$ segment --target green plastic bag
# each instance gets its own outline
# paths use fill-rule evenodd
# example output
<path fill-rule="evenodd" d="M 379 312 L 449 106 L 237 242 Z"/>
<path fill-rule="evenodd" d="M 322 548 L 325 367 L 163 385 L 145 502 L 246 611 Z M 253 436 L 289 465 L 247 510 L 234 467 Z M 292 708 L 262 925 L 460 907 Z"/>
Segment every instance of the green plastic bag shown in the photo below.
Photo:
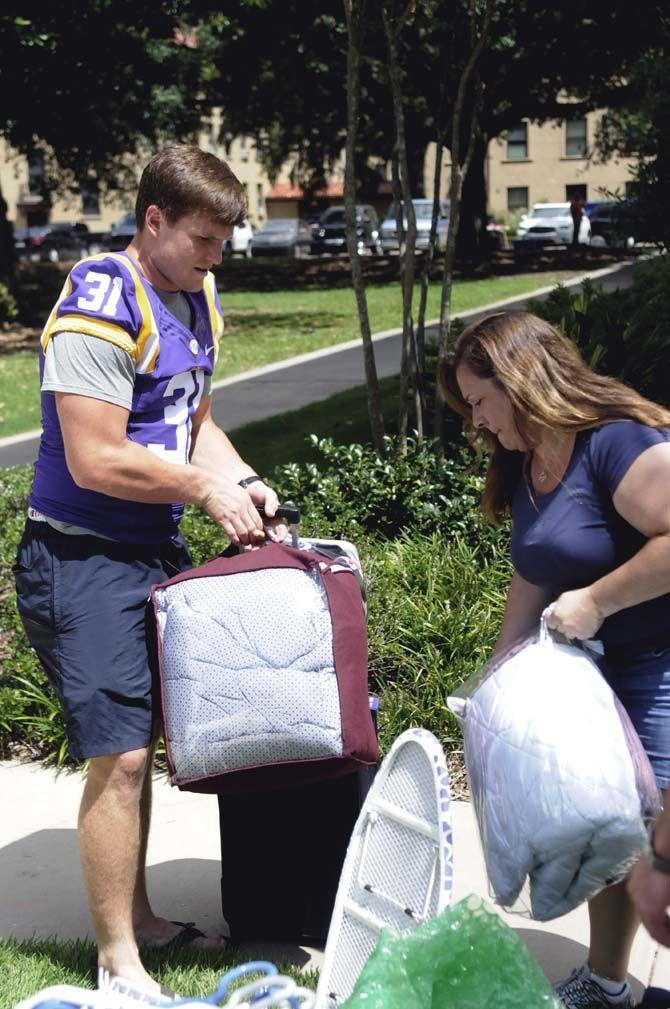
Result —
<path fill-rule="evenodd" d="M 357 981 L 354 991 L 341 1009 L 563 1009 L 535 960 L 517 936 L 479 897 L 471 896 L 422 926 L 409 936 L 396 936 L 385 930 Z"/>

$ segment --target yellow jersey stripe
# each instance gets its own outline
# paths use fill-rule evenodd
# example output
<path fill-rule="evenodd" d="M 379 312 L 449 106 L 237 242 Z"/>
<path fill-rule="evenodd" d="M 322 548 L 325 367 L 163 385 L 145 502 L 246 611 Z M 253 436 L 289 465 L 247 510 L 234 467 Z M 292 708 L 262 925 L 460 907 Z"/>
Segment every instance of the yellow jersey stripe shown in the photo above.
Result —
<path fill-rule="evenodd" d="M 208 273 L 205 278 L 204 289 L 210 320 L 210 324 L 214 346 L 214 365 L 217 362 L 219 350 L 219 343 L 224 331 L 224 320 L 217 306 L 216 293 L 216 283 L 213 273 Z"/>
<path fill-rule="evenodd" d="M 126 257 L 119 254 L 108 253 L 106 258 L 112 258 L 123 265 L 128 271 L 133 279 L 136 296 L 142 319 L 142 324 L 137 339 L 138 351 L 137 358 L 141 358 L 145 343 L 154 335 L 157 335 L 157 330 L 149 300 L 140 275 L 132 261 Z"/>
<path fill-rule="evenodd" d="M 61 332 L 76 332 L 101 338 L 122 348 L 136 361 L 138 356 L 135 342 L 122 327 L 96 320 L 86 316 L 75 314 L 68 314 L 61 317 L 52 324 L 48 335 L 48 339 Z"/>

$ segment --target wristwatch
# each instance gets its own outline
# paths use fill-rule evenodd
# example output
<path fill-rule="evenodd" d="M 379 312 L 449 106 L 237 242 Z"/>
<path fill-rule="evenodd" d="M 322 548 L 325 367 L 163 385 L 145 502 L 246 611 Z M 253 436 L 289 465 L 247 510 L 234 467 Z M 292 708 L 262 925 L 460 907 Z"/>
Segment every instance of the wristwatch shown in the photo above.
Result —
<path fill-rule="evenodd" d="M 666 875 L 670 875 L 670 857 L 665 857 L 658 855 L 654 848 L 653 839 L 652 837 L 647 854 L 647 859 L 652 869 Z"/>
<path fill-rule="evenodd" d="M 249 476 L 238 481 L 238 485 L 242 488 L 245 489 L 250 485 L 255 482 L 264 482 L 262 477 L 258 475 L 254 474 Z"/>

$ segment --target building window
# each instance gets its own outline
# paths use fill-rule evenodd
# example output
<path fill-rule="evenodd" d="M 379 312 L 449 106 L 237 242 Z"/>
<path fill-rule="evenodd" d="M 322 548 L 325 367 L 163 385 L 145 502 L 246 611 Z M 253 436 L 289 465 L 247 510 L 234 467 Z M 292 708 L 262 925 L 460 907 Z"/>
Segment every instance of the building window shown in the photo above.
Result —
<path fill-rule="evenodd" d="M 507 187 L 507 206 L 508 212 L 513 213 L 522 210 L 527 210 L 529 206 L 529 194 L 528 187 Z"/>
<path fill-rule="evenodd" d="M 259 218 L 263 218 L 266 217 L 266 210 L 264 189 L 262 183 L 257 183 L 256 189 L 257 191 L 257 213 Z"/>
<path fill-rule="evenodd" d="M 586 118 L 566 120 L 566 148 L 565 152 L 567 157 L 586 157 L 587 151 L 587 122 Z"/>
<path fill-rule="evenodd" d="M 216 155 L 218 150 L 218 130 L 216 126 L 213 122 L 210 122 L 209 127 L 208 141 L 210 153 Z"/>
<path fill-rule="evenodd" d="M 507 131 L 507 159 L 511 160 L 528 159 L 528 126 L 526 122 L 521 124 Z"/>
<path fill-rule="evenodd" d="M 566 185 L 565 190 L 565 197 L 567 201 L 571 201 L 573 198 L 577 197 L 585 203 L 587 199 L 587 184 L 572 184 L 570 185 Z"/>
<path fill-rule="evenodd" d="M 246 136 L 242 136 L 240 139 L 240 143 L 239 152 L 240 160 L 245 162 L 249 160 L 249 151 L 248 140 Z"/>
<path fill-rule="evenodd" d="M 92 181 L 81 186 L 82 211 L 85 216 L 100 216 L 100 206 L 99 189 L 96 182 Z"/>
<path fill-rule="evenodd" d="M 32 150 L 28 155 L 28 189 L 30 194 L 39 195 L 43 194 L 45 178 L 45 159 L 42 150 Z"/>

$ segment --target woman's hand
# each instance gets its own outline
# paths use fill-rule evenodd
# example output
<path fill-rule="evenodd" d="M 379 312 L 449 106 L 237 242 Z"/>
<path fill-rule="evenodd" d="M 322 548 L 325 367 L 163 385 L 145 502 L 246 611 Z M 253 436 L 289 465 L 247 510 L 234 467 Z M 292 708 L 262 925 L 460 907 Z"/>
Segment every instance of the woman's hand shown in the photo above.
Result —
<path fill-rule="evenodd" d="M 562 593 L 545 611 L 546 620 L 549 627 L 559 631 L 569 638 L 584 640 L 594 637 L 605 618 L 605 614 L 599 609 L 590 587 Z"/>

